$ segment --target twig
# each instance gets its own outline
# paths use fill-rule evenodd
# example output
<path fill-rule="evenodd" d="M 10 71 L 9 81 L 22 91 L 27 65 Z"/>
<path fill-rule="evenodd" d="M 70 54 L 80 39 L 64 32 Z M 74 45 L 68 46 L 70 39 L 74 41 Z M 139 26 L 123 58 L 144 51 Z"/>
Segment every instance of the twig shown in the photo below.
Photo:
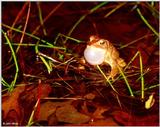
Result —
<path fill-rule="evenodd" d="M 116 93 L 118 93 L 112 84 L 104 73 L 99 66 L 98 64 L 97 67 L 98 69 L 104 77 L 111 87 Z"/>
<path fill-rule="evenodd" d="M 113 13 L 127 3 L 125 2 L 123 3 L 122 3 L 118 5 L 105 15 L 104 18 L 106 18 L 112 14 Z"/>
<path fill-rule="evenodd" d="M 45 17 L 42 25 L 51 17 L 56 10 L 60 8 L 63 3 L 64 2 L 60 3 Z M 34 34 L 38 31 L 41 26 L 41 25 L 37 26 L 36 29 L 31 33 Z"/>
<path fill-rule="evenodd" d="M 47 35 L 47 34 L 46 30 L 44 26 L 44 22 L 42 16 L 41 7 L 40 6 L 40 2 L 37 2 L 37 4 L 39 15 L 40 23 L 43 29 L 43 32 L 46 37 Z"/>
<path fill-rule="evenodd" d="M 92 13 L 98 9 L 99 8 L 103 6 L 109 2 L 103 2 L 99 4 L 90 10 L 89 13 L 86 14 L 81 17 L 80 18 L 73 26 L 67 35 L 68 36 L 70 36 L 74 30 L 80 23 L 82 21 L 86 18 L 86 16 Z M 66 43 L 68 39 L 67 39 L 63 42 Z"/>
<path fill-rule="evenodd" d="M 137 39 L 130 42 L 126 44 L 121 46 L 120 49 L 122 49 L 131 45 L 147 37 L 155 35 L 153 34 L 148 34 L 150 35 L 147 34 Z"/>
<path fill-rule="evenodd" d="M 16 18 L 13 23 L 11 27 L 14 28 L 14 26 L 15 26 L 17 22 L 20 18 L 24 11 L 27 6 L 28 2 L 26 2 L 23 6 L 22 8 L 17 15 Z M 11 33 L 12 36 L 12 28 L 9 32 Z"/>
<path fill-rule="evenodd" d="M 30 13 L 31 3 L 29 2 L 28 10 L 26 20 L 23 31 L 22 30 L 22 35 L 20 40 L 20 44 L 22 44 L 25 33 L 27 26 L 29 18 Z M 17 53 L 20 47 L 20 46 L 19 44 L 16 50 L 16 54 Z"/>

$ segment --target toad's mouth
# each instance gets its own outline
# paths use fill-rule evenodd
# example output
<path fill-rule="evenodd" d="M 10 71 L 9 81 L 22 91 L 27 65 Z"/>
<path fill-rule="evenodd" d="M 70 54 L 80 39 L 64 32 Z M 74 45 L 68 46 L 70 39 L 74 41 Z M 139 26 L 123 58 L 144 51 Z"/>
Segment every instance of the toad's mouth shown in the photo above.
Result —
<path fill-rule="evenodd" d="M 100 45 L 95 43 L 90 44 L 92 45 L 87 45 L 91 47 L 92 47 L 96 49 L 96 48 L 102 50 L 106 50 L 106 47 Z"/>

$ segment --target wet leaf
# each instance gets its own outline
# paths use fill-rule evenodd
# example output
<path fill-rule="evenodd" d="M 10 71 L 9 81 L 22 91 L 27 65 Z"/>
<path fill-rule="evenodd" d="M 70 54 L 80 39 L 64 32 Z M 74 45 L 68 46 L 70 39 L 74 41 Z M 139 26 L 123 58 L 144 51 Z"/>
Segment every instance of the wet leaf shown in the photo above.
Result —
<path fill-rule="evenodd" d="M 120 126 L 113 120 L 114 119 L 110 117 L 110 118 L 98 120 L 95 120 L 88 125 L 95 126 Z"/>
<path fill-rule="evenodd" d="M 56 102 L 48 101 L 40 105 L 40 111 L 38 119 L 38 121 L 44 121 L 42 120 L 47 121 L 48 119 L 48 117 L 56 112 L 57 107 L 64 106 L 69 104 L 73 101 L 61 102 Z"/>
<path fill-rule="evenodd" d="M 93 100 L 95 98 L 95 94 L 91 93 L 89 93 L 85 95 L 84 98 L 89 100 Z"/>
<path fill-rule="evenodd" d="M 154 104 L 155 102 L 154 93 L 152 93 L 149 97 L 149 98 L 145 103 L 145 107 L 146 109 L 150 109 Z"/>
<path fill-rule="evenodd" d="M 61 107 L 57 109 L 56 114 L 58 121 L 63 122 L 77 124 L 85 123 L 89 121 L 90 119 L 90 117 L 81 113 L 80 113 L 71 105 L 66 105 L 65 107 Z"/>
<path fill-rule="evenodd" d="M 105 117 L 102 115 L 104 112 L 109 110 L 109 108 L 100 107 L 99 106 L 93 114 L 93 117 L 96 118 L 101 119 Z"/>
<path fill-rule="evenodd" d="M 55 113 L 51 114 L 48 118 L 48 125 L 51 126 L 57 125 L 58 121 L 56 117 Z"/>
<path fill-rule="evenodd" d="M 12 116 L 12 121 L 15 120 L 17 120 L 13 122 L 20 122 L 23 118 L 23 112 L 22 108 L 19 103 L 18 101 L 20 94 L 24 91 L 25 87 L 26 86 L 19 86 L 15 88 L 13 92 L 9 93 L 9 92 L 4 95 L 3 94 L 2 101 L 2 106 L 3 116 L 2 114 L 3 120 L 4 120 L 11 116 L 11 114 L 15 114 L 13 115 Z"/>
<path fill-rule="evenodd" d="M 74 124 L 84 123 L 88 122 L 90 119 L 90 117 L 81 113 L 80 113 L 71 105 L 72 101 L 60 102 L 53 102 L 49 101 L 47 102 L 46 102 L 42 104 L 41 104 L 39 116 L 38 121 L 48 121 L 49 126 L 50 125 L 54 125 L 57 122 L 76 123 Z"/>
<path fill-rule="evenodd" d="M 40 98 L 48 97 L 48 96 L 51 91 L 52 90 L 50 85 L 48 84 L 39 84 L 37 87 L 33 88 L 32 87 L 31 85 L 27 90 L 26 89 L 24 96 L 22 97 L 28 100 L 28 101 L 35 100 L 35 101 Z"/>
<path fill-rule="evenodd" d="M 20 100 L 25 109 L 25 114 L 31 113 L 30 111 L 31 111 L 30 109 L 34 106 L 37 100 L 40 99 L 47 97 L 48 97 L 48 96 L 51 91 L 52 90 L 50 85 L 48 84 L 40 84 L 37 86 L 30 86 L 25 90 L 21 96 L 21 99 Z M 29 109 L 29 112 L 27 111 L 28 109 Z"/>
<path fill-rule="evenodd" d="M 126 126 L 158 126 L 159 122 L 159 116 L 157 115 L 149 114 L 146 116 L 147 115 L 140 116 L 128 114 L 127 112 L 119 111 L 114 114 L 114 119 L 119 123 Z"/>

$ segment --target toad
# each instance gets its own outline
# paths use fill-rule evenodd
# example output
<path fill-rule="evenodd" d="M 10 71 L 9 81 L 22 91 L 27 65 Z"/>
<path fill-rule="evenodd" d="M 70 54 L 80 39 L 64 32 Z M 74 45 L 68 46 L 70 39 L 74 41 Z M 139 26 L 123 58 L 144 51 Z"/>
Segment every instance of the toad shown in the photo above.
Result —
<path fill-rule="evenodd" d="M 94 65 L 109 64 L 111 68 L 111 71 L 108 77 L 107 77 L 108 79 L 112 78 L 114 81 L 114 77 L 118 74 L 119 74 L 119 70 L 118 68 L 122 69 L 122 68 L 126 66 L 126 65 L 125 61 L 121 58 L 120 59 L 119 53 L 115 47 L 114 47 L 112 43 L 105 39 L 102 39 L 97 36 L 91 35 L 93 36 L 90 36 L 89 42 L 88 42 L 86 47 L 84 51 L 84 55 L 85 59 L 89 64 Z"/>

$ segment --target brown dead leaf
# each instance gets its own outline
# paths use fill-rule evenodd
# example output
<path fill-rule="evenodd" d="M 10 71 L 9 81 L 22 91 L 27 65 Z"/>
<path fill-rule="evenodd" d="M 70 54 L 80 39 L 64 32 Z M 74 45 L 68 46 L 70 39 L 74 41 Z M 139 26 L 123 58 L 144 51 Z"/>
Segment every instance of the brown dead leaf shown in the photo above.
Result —
<path fill-rule="evenodd" d="M 37 120 L 38 121 L 48 121 L 48 125 L 54 125 L 58 122 L 75 123 L 75 124 L 84 123 L 88 122 L 90 119 L 90 117 L 79 112 L 74 108 L 75 107 L 70 104 L 74 101 L 71 100 L 71 101 L 60 102 L 56 102 L 48 101 L 42 104 L 41 103 L 39 116 Z"/>
<path fill-rule="evenodd" d="M 103 119 L 97 120 L 92 121 L 94 122 L 90 122 L 90 124 L 88 125 L 93 126 L 120 126 L 113 120 L 114 119 L 110 117 L 110 118 Z"/>
<path fill-rule="evenodd" d="M 51 114 L 48 118 L 48 126 L 52 126 L 57 125 L 58 121 L 56 117 L 55 113 Z"/>
<path fill-rule="evenodd" d="M 92 93 L 89 93 L 85 95 L 84 98 L 89 100 L 93 100 L 94 99 L 96 95 Z"/>
<path fill-rule="evenodd" d="M 33 91 L 35 94 L 36 99 L 41 98 L 48 97 L 48 96 L 52 89 L 50 85 L 51 84 L 39 84 L 37 88 Z"/>
<path fill-rule="evenodd" d="M 110 118 L 100 119 L 96 119 L 98 120 L 92 119 L 91 119 L 89 123 L 79 124 L 67 124 L 67 126 L 119 126 L 119 124 L 114 121 L 113 118 L 109 117 Z"/>
<path fill-rule="evenodd" d="M 27 89 L 24 94 L 23 96 L 23 100 L 24 99 L 29 102 L 34 101 L 35 101 L 40 98 L 48 97 L 48 96 L 52 89 L 51 88 L 50 84 L 39 84 L 39 85 L 35 87 L 31 86 L 28 88 Z"/>
<path fill-rule="evenodd" d="M 99 108 L 98 106 L 96 110 L 93 114 L 93 118 L 99 119 L 103 119 L 104 117 L 102 114 L 106 111 L 110 110 L 109 109 L 109 108 L 99 106 Z"/>
<path fill-rule="evenodd" d="M 57 108 L 58 107 L 68 105 L 72 103 L 72 101 L 60 102 L 56 102 L 48 101 L 40 105 L 40 111 L 39 116 L 37 120 L 40 121 L 44 121 L 42 120 L 47 121 L 49 116 L 55 113 L 55 112 Z"/>
<path fill-rule="evenodd" d="M 36 86 L 30 86 L 25 90 L 21 96 L 21 99 L 20 100 L 25 109 L 26 113 L 25 111 L 25 114 L 29 114 L 32 112 L 30 112 L 31 110 L 30 109 L 34 106 L 36 101 L 39 99 L 41 99 L 45 97 L 49 97 L 48 96 L 51 91 L 52 90 L 50 85 L 48 84 L 39 84 L 39 85 L 35 87 Z"/>
<path fill-rule="evenodd" d="M 22 108 L 19 104 L 18 99 L 19 99 L 19 95 L 24 91 L 25 87 L 26 86 L 19 86 L 17 87 L 12 91 L 14 92 L 9 93 L 9 92 L 4 95 L 3 94 L 2 101 L 2 108 L 3 114 L 2 116 L 4 121 L 6 120 L 8 116 L 11 116 L 9 113 L 11 113 L 15 112 L 13 113 L 17 115 L 14 115 L 14 117 L 12 115 L 12 122 L 15 117 L 15 120 L 17 120 L 13 122 L 16 122 L 21 123 L 20 122 L 23 118 L 23 112 Z"/>
<path fill-rule="evenodd" d="M 77 124 L 85 123 L 89 121 L 90 119 L 90 117 L 81 113 L 80 113 L 71 105 L 66 105 L 66 106 L 58 108 L 56 112 L 56 115 L 59 122 L 63 122 Z"/>
<path fill-rule="evenodd" d="M 120 111 L 118 111 L 113 114 L 114 115 L 114 119 L 119 123 L 126 126 L 158 126 L 159 122 L 159 117 L 160 116 L 151 114 L 138 116 L 139 115 L 132 115 L 126 112 Z"/>
<path fill-rule="evenodd" d="M 48 118 L 51 114 L 55 113 L 57 107 L 51 102 L 45 102 L 47 103 L 42 104 L 40 108 L 40 113 L 38 119 L 38 121 L 42 121 L 40 120 L 44 121 L 42 120 L 47 121 Z"/>

